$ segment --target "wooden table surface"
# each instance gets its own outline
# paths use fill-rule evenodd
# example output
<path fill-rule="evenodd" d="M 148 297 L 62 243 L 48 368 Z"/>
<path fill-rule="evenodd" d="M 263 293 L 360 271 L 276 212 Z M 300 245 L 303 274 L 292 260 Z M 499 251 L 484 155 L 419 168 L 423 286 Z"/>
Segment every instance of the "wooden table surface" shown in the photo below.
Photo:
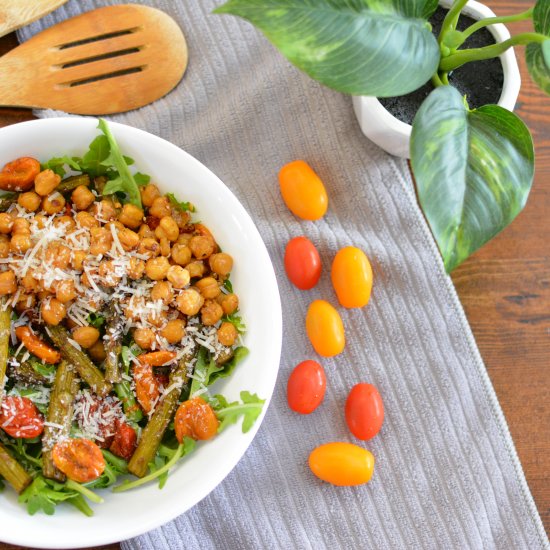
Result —
<path fill-rule="evenodd" d="M 535 182 L 527 207 L 513 224 L 456 270 L 452 276 L 505 415 L 530 488 L 547 531 L 550 531 L 550 251 L 549 244 L 550 238 L 550 100 L 534 86 L 527 75 L 523 55 L 523 47 L 517 50 L 523 78 L 523 84 L 516 112 L 524 119 L 534 135 L 537 157 Z M 535 2 L 525 0 L 494 0 L 488 3 L 493 10 L 502 15 L 524 11 Z M 16 109 L 0 109 L 0 127 L 32 118 L 30 112 Z M 16 45 L 15 36 L 0 38 L 0 55 Z M 529 28 L 527 23 L 519 23 L 511 27 L 512 32 Z M 0 543 L 0 550 L 14 550 L 15 547 Z M 102 548 L 113 550 L 118 549 L 118 544 Z"/>

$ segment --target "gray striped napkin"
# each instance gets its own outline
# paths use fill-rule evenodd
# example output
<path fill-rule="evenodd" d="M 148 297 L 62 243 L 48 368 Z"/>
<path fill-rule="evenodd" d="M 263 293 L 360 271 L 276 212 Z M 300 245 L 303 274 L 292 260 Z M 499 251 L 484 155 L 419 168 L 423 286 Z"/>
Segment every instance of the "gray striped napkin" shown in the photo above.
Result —
<path fill-rule="evenodd" d="M 244 458 L 222 484 L 192 510 L 160 529 L 123 543 L 124 550 L 175 549 L 345 548 L 528 549 L 550 548 L 500 408 L 451 281 L 445 273 L 431 234 L 418 208 L 406 163 L 384 154 L 361 135 L 349 98 L 319 86 L 289 65 L 250 25 L 231 17 L 210 15 L 218 0 L 156 1 L 146 2 L 167 11 L 179 22 L 189 40 L 190 64 L 186 76 L 176 90 L 150 107 L 112 118 L 150 131 L 184 148 L 218 174 L 250 211 L 267 245 L 278 275 L 284 310 L 284 340 L 281 370 L 273 401 L 258 436 Z M 306 418 L 292 413 L 285 404 L 286 379 L 295 363 L 315 356 L 304 333 L 304 315 L 310 301 L 320 296 L 336 303 L 327 272 L 336 249 L 352 243 L 366 251 L 376 272 L 373 297 L 367 308 L 343 312 L 349 342 L 343 355 L 323 361 L 328 377 L 327 395 L 320 409 Z M 356 488 L 334 488 L 315 479 L 307 469 L 308 453 L 319 444 L 335 440 L 352 441 L 343 417 L 343 404 L 350 387 L 361 380 L 375 384 L 384 398 L 387 416 L 381 433 L 366 445 L 376 456 L 375 478 L 367 485 Z M 298 221 L 285 209 L 279 194 L 276 175 L 282 164 L 297 158 L 307 159 L 326 183 L 332 203 L 325 219 L 314 223 Z M 306 234 L 319 248 L 326 271 L 317 289 L 300 293 L 289 284 L 283 270 L 283 247 L 291 237 Z M 70 16 L 112 2 L 71 0 L 66 6 L 20 32 L 21 39 Z M 41 112 L 38 116 L 56 116 L 51 112 Z"/>

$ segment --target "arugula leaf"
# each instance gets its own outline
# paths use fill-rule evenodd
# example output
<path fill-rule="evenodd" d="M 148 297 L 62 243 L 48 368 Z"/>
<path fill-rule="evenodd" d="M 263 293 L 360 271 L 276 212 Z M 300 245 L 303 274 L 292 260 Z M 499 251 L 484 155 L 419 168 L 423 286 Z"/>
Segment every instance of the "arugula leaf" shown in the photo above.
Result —
<path fill-rule="evenodd" d="M 265 400 L 260 399 L 256 394 L 252 394 L 247 391 L 242 391 L 240 395 L 242 403 L 237 402 L 229 403 L 222 395 L 216 395 L 215 398 L 218 402 L 218 407 L 215 412 L 220 422 L 218 432 L 223 431 L 228 425 L 236 423 L 241 416 L 243 417 L 242 428 L 242 432 L 246 433 L 250 430 L 262 411 Z"/>
<path fill-rule="evenodd" d="M 191 384 L 189 392 L 189 396 L 191 397 L 200 389 L 202 385 L 207 385 L 207 373 L 209 369 L 211 361 L 209 359 L 209 354 L 207 349 L 201 346 L 199 350 L 194 370 Z"/>
<path fill-rule="evenodd" d="M 231 293 L 233 293 L 233 286 L 229 278 L 227 279 L 226 279 L 223 286 Z"/>
<path fill-rule="evenodd" d="M 83 485 L 87 488 L 106 488 L 116 483 L 119 476 L 124 475 L 128 473 L 127 462 L 123 459 L 118 457 L 107 450 L 101 450 L 105 460 L 105 469 L 101 476 L 90 482 Z"/>
<path fill-rule="evenodd" d="M 56 369 L 56 365 L 51 365 L 40 362 L 38 359 L 32 358 L 28 362 L 32 367 L 35 372 L 45 377 L 52 382 L 55 377 Z"/>
<path fill-rule="evenodd" d="M 196 211 L 195 207 L 192 203 L 179 201 L 178 200 L 173 193 L 167 193 L 166 196 L 168 198 L 172 205 L 181 210 L 185 212 L 186 211 L 194 212 Z"/>
<path fill-rule="evenodd" d="M 99 119 L 98 128 L 103 132 L 107 139 L 110 147 L 108 156 L 101 161 L 101 165 L 105 167 L 114 167 L 118 173 L 116 177 L 110 180 L 105 186 L 103 190 L 103 194 L 112 194 L 119 191 L 123 192 L 127 195 L 130 202 L 138 207 L 142 208 L 141 196 L 137 185 L 125 159 L 122 154 L 117 143 L 106 122 L 104 119 Z"/>
<path fill-rule="evenodd" d="M 222 365 L 216 370 L 211 372 L 208 378 L 208 385 L 212 384 L 219 379 L 229 377 L 233 372 L 239 363 L 240 363 L 247 357 L 249 353 L 249 349 L 243 346 L 239 346 L 241 347 L 236 348 L 234 352 L 233 357 L 228 361 Z"/>
<path fill-rule="evenodd" d="M 72 158 L 65 155 L 66 156 L 60 157 L 55 157 L 49 160 L 41 165 L 41 170 L 51 169 L 55 173 L 61 177 L 65 177 L 66 171 L 65 166 L 69 166 L 72 170 L 77 171 L 82 171 L 81 167 L 77 161 L 79 159 L 76 157 Z"/>
<path fill-rule="evenodd" d="M 246 333 L 246 326 L 242 319 L 241 315 L 234 313 L 223 316 L 222 320 L 232 323 L 240 334 Z"/>
<path fill-rule="evenodd" d="M 40 388 L 32 387 L 17 387 L 11 390 L 10 394 L 16 394 L 21 397 L 25 397 L 31 400 L 34 404 L 39 410 L 42 414 L 47 415 L 49 405 L 46 403 L 35 402 L 35 398 L 39 398 L 43 396 L 43 392 Z"/>
<path fill-rule="evenodd" d="M 106 175 L 107 169 L 103 164 L 103 163 L 108 156 L 110 151 L 110 146 L 109 141 L 105 135 L 98 135 L 90 144 L 88 150 L 82 158 L 80 164 L 82 171 L 88 173 L 92 178 L 103 175 Z"/>
<path fill-rule="evenodd" d="M 0 477 L 0 492 L 1 492 L 5 489 L 5 485 L 2 479 Z"/>
<path fill-rule="evenodd" d="M 94 312 L 91 312 L 87 318 L 87 321 L 89 324 L 91 326 L 98 329 L 102 327 L 106 320 L 105 316 L 102 315 Z"/>
<path fill-rule="evenodd" d="M 149 175 L 140 173 L 141 172 L 138 172 L 134 174 L 134 179 L 138 186 L 142 186 L 146 185 L 150 182 L 151 178 Z"/>

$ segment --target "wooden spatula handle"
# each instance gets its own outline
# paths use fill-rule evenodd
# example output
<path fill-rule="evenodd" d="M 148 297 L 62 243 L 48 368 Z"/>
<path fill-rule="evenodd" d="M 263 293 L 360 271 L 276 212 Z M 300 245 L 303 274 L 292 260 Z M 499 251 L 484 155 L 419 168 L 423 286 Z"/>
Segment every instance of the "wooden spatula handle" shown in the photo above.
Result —
<path fill-rule="evenodd" d="M 63 5 L 68 0 L 0 0 L 0 37 L 1 37 L 21 27 L 33 22 Z"/>

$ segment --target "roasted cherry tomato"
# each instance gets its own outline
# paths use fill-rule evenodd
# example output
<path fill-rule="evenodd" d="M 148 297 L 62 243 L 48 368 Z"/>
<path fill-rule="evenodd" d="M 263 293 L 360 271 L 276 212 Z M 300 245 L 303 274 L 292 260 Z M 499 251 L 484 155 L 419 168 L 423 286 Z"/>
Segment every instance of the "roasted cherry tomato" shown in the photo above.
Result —
<path fill-rule="evenodd" d="M 342 320 L 337 310 L 329 303 L 323 300 L 316 300 L 310 304 L 306 317 L 306 330 L 309 338 L 316 352 L 322 356 L 327 357 L 334 356 L 342 352 L 345 346 L 345 335 Z"/>
<path fill-rule="evenodd" d="M 140 363 L 148 365 L 152 367 L 159 367 L 164 365 L 174 360 L 177 354 L 174 352 L 165 350 L 163 351 L 152 352 L 140 355 L 139 358 Z"/>
<path fill-rule="evenodd" d="M 297 365 L 294 369 L 289 378 L 287 385 L 287 398 L 289 406 L 293 411 L 302 414 L 309 414 L 315 410 L 322 402 L 325 394 L 326 386 L 326 377 L 322 366 L 318 363 L 312 360 L 307 360 Z"/>
<path fill-rule="evenodd" d="M 298 217 L 307 220 L 317 220 L 324 216 L 328 207 L 328 199 L 326 190 L 321 180 L 309 165 L 304 161 L 300 160 L 296 160 L 284 166 L 280 171 L 279 176 L 280 188 L 283 199 L 288 208 Z"/>
<path fill-rule="evenodd" d="M 36 335 L 33 332 L 28 326 L 20 326 L 16 328 L 15 333 L 17 337 L 23 344 L 28 351 L 43 360 L 45 363 L 54 364 L 58 363 L 61 359 L 61 354 L 46 343 Z"/>
<path fill-rule="evenodd" d="M 145 413 L 149 414 L 160 397 L 160 385 L 153 371 L 153 367 L 145 362 L 140 361 L 139 364 L 134 365 L 133 372 L 133 376 L 135 384 L 135 389 L 137 400 Z"/>
<path fill-rule="evenodd" d="M 289 279 L 296 287 L 302 290 L 308 290 L 312 288 L 316 285 L 320 278 L 322 269 L 320 256 L 315 246 L 304 236 L 291 239 L 288 243 L 285 252 L 284 263 L 286 272 Z"/>
<path fill-rule="evenodd" d="M 374 456 L 369 451 L 351 443 L 337 442 L 322 445 L 313 450 L 309 457 L 309 466 L 311 470 L 316 476 L 322 480 L 337 486 L 353 486 L 362 484 L 367 482 L 371 479 L 374 469 Z"/>
<path fill-rule="evenodd" d="M 350 246 L 341 249 L 336 255 L 332 265 L 331 276 L 333 285 L 339 301 L 341 305 L 347 308 L 357 308 L 365 306 L 368 302 L 371 294 L 373 279 L 373 275 L 371 265 L 366 255 L 360 249 Z"/>
<path fill-rule="evenodd" d="M 380 431 L 384 418 L 384 409 L 382 399 L 378 391 L 373 385 L 365 383 L 359 383 L 353 387 L 348 396 L 345 407 L 345 414 L 347 425 L 354 436 L 362 440 L 367 440 L 372 438 Z"/>
<path fill-rule="evenodd" d="M 100 476 L 105 469 L 105 461 L 100 448 L 94 443 L 87 439 L 65 439 L 55 444 L 52 450 L 52 458 L 56 467 L 70 479 L 80 483 L 84 483 L 92 481 Z"/>
<path fill-rule="evenodd" d="M 27 191 L 32 188 L 36 177 L 40 172 L 40 163 L 36 159 L 28 157 L 21 157 L 5 165 L 0 174 L 0 189 L 10 191 Z"/>
<path fill-rule="evenodd" d="M 7 396 L 3 398 L 0 407 L 0 427 L 9 435 L 14 438 L 30 439 L 38 436 L 42 434 L 44 427 L 44 421 L 42 416 L 37 408 L 29 398 L 16 396 Z"/>
<path fill-rule="evenodd" d="M 219 426 L 219 422 L 212 407 L 206 401 L 200 397 L 195 397 L 180 404 L 175 416 L 175 427 L 176 437 L 181 444 L 185 437 L 190 437 L 196 440 L 206 440 L 211 438 L 216 435 Z"/>
<path fill-rule="evenodd" d="M 137 435 L 134 429 L 128 424 L 122 421 L 117 420 L 116 430 L 113 441 L 110 446 L 109 449 L 112 453 L 128 461 L 132 457 L 137 445 Z"/>

